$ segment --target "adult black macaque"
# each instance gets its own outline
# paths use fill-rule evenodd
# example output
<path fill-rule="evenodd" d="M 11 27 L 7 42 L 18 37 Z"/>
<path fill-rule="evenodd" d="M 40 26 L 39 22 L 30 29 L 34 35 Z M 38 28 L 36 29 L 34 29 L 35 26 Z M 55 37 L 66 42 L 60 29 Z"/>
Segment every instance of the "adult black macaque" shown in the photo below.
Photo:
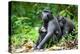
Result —
<path fill-rule="evenodd" d="M 64 35 L 72 32 L 72 30 L 73 32 L 75 28 L 73 22 L 72 24 L 71 20 L 66 17 L 60 16 L 57 17 L 60 27 L 61 27 L 62 35 Z"/>
<path fill-rule="evenodd" d="M 63 34 L 61 33 L 61 29 L 59 25 L 57 18 L 53 16 L 50 10 L 44 10 L 41 12 L 41 18 L 43 20 L 43 24 L 42 27 L 39 29 L 39 34 L 41 35 L 38 37 L 38 40 L 36 46 L 37 49 L 43 49 L 44 44 L 50 39 L 53 38 L 53 41 L 56 39 L 57 39 L 57 40 L 60 39 L 61 36 Z M 42 30 L 42 28 L 44 29 Z M 44 31 L 43 31 L 44 30 Z"/>

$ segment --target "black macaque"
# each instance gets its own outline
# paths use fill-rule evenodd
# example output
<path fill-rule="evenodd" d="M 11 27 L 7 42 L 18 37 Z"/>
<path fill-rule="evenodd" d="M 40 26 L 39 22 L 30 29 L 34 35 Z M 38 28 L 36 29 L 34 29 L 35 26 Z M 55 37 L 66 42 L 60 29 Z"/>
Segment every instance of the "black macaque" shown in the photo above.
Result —
<path fill-rule="evenodd" d="M 56 38 L 57 40 L 60 39 L 61 35 L 62 35 L 60 26 L 59 25 L 57 18 L 53 16 L 50 10 L 43 10 L 41 13 L 41 19 L 43 20 L 43 24 L 41 28 L 39 30 L 40 37 L 39 35 L 36 45 L 36 49 L 43 49 L 44 47 L 43 48 L 44 45 L 48 40 L 49 39 L 53 38 L 53 42 Z"/>
<path fill-rule="evenodd" d="M 59 24 L 61 28 L 62 34 L 63 35 L 70 33 L 73 31 L 74 31 L 75 28 L 74 25 L 71 20 L 66 17 L 60 16 L 58 17 L 57 17 Z"/>
<path fill-rule="evenodd" d="M 47 33 L 47 26 L 45 27 L 43 26 L 39 28 L 39 35 L 36 45 L 37 48 L 37 46 L 43 39 Z M 45 47 L 43 46 L 42 46 L 41 49 Z"/>

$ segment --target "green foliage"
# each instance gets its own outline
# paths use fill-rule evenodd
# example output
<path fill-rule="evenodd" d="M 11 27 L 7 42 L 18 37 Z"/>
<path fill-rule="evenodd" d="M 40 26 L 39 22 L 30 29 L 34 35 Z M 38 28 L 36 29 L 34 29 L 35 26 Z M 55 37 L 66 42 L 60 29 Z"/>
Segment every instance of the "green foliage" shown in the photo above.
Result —
<path fill-rule="evenodd" d="M 12 42 L 11 43 L 17 47 L 18 46 L 19 46 L 24 43 L 25 40 L 29 40 L 29 39 L 33 41 L 33 42 L 37 42 L 36 41 L 37 38 L 34 37 L 38 37 L 38 28 L 40 28 L 36 26 L 35 28 L 32 24 L 33 24 L 33 23 L 30 18 L 26 17 L 22 17 L 12 16 L 11 19 L 12 20 L 11 23 L 12 23 L 11 26 L 11 31 L 12 37 L 11 38 Z"/>
<path fill-rule="evenodd" d="M 77 19 L 78 21 L 77 12 L 78 14 L 77 10 L 78 12 L 77 7 L 76 5 L 67 5 L 53 4 L 49 4 L 45 3 L 47 4 L 43 3 L 32 3 L 26 2 L 28 3 L 24 2 L 11 2 L 11 40 L 12 46 L 13 44 L 16 48 L 17 47 L 24 43 L 25 40 L 31 40 L 35 43 L 37 39 L 38 35 L 39 37 L 38 30 L 40 25 L 41 27 L 42 21 L 41 22 L 40 17 L 38 17 L 41 11 L 45 8 L 47 8 L 51 10 L 54 16 L 60 15 L 65 16 L 66 16 L 70 17 L 73 21 L 75 25 L 75 29 L 76 28 L 74 33 L 72 34 L 69 34 L 65 37 L 61 39 L 64 40 L 66 39 L 64 38 L 68 38 L 65 40 L 71 40 L 76 38 L 74 37 L 78 36 L 73 34 L 75 33 L 78 33 L 78 24 Z M 49 45 L 51 43 L 50 41 Z"/>

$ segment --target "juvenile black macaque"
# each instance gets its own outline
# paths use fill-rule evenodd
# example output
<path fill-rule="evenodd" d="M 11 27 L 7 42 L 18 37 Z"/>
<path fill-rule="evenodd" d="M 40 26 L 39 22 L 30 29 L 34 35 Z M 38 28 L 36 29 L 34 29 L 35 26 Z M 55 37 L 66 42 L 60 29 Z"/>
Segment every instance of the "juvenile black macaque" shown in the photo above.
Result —
<path fill-rule="evenodd" d="M 44 44 L 48 41 L 48 39 L 50 39 L 53 38 L 53 42 L 55 39 L 60 39 L 61 36 L 63 34 L 61 33 L 61 29 L 59 25 L 57 18 L 53 16 L 50 10 L 43 10 L 41 14 L 41 18 L 43 20 L 43 24 L 42 27 L 39 29 L 39 34 L 41 35 L 38 37 L 37 43 L 36 43 L 36 47 L 37 49 L 43 49 Z M 42 28 L 44 29 L 42 30 Z M 43 31 L 44 30 L 44 31 Z"/>
<path fill-rule="evenodd" d="M 71 20 L 66 17 L 60 16 L 56 19 L 58 19 L 59 24 L 61 28 L 62 34 L 63 35 L 70 33 L 73 31 L 74 31 L 75 28 L 74 25 Z"/>
<path fill-rule="evenodd" d="M 47 26 L 45 27 L 43 26 L 39 28 L 39 35 L 36 45 L 37 48 L 37 46 L 43 39 L 47 33 Z M 45 47 L 43 46 L 40 48 L 43 49 Z"/>

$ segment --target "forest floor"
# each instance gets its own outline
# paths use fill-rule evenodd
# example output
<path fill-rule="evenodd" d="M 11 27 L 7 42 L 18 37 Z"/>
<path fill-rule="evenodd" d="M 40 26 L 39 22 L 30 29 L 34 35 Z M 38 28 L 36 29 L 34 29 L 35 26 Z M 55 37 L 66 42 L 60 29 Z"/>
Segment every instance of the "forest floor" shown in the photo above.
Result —
<path fill-rule="evenodd" d="M 68 41 L 70 42 L 61 43 L 56 45 L 54 45 L 51 47 L 43 49 L 38 50 L 34 50 L 34 45 L 36 45 L 32 42 L 31 41 L 24 44 L 20 47 L 19 48 L 15 48 L 13 45 L 11 49 L 12 49 L 11 52 L 13 53 L 17 53 L 30 52 L 42 52 L 46 51 L 44 52 L 48 51 L 52 51 L 61 50 L 65 50 L 78 49 L 78 41 L 76 40 L 72 41 Z"/>

